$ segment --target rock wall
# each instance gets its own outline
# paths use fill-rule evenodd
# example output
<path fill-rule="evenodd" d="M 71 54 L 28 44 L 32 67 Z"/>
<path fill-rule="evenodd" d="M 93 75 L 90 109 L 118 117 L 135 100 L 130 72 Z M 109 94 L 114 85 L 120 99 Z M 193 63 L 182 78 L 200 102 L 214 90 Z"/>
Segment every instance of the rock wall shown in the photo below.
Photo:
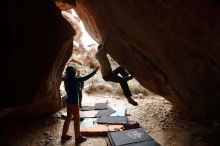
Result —
<path fill-rule="evenodd" d="M 184 0 L 179 1 L 171 0 L 128 0 L 124 1 L 114 0 L 81 0 L 77 2 L 76 11 L 85 24 L 87 29 L 95 40 L 109 48 L 108 52 L 119 64 L 123 66 L 144 86 L 152 91 L 161 95 L 170 101 L 176 106 L 196 116 L 219 116 L 220 100 L 219 95 L 220 80 L 219 76 L 220 72 L 220 16 L 220 2 L 216 0 Z M 60 11 L 54 4 L 52 0 L 38 1 L 10 0 L 5 2 L 1 10 L 1 34 L 3 37 L 1 45 L 1 70 L 2 74 L 1 87 L 0 118 L 10 115 L 18 114 L 38 115 L 55 112 L 61 107 L 59 88 L 63 69 L 72 52 L 72 38 L 75 33 L 71 26 L 62 16 Z"/>
<path fill-rule="evenodd" d="M 59 9 L 54 4 L 52 0 L 38 1 L 15 1 L 11 0 L 3 3 L 4 5 L 1 10 L 1 35 L 4 35 L 1 45 L 1 70 L 2 74 L 1 78 L 1 87 L 0 118 L 11 115 L 40 115 L 46 113 L 51 113 L 59 110 L 62 105 L 60 98 L 59 88 L 61 80 L 61 75 L 65 65 L 72 52 L 72 40 L 75 33 L 70 24 L 63 18 Z"/>
<path fill-rule="evenodd" d="M 81 0 L 77 2 L 77 7 L 75 10 L 86 26 L 86 28 L 93 38 L 100 43 L 105 42 L 105 31 L 111 32 L 107 41 L 109 49 L 108 53 L 121 65 L 131 72 L 142 85 L 163 96 L 170 101 L 176 106 L 190 113 L 195 116 L 215 116 L 219 115 L 220 101 L 220 96 L 219 92 L 220 84 L 220 67 L 219 69 L 220 61 L 220 2 L 215 0 L 183 0 L 179 1 L 171 0 L 128 0 L 124 1 L 114 0 Z M 110 36 L 115 35 L 118 39 Z"/>

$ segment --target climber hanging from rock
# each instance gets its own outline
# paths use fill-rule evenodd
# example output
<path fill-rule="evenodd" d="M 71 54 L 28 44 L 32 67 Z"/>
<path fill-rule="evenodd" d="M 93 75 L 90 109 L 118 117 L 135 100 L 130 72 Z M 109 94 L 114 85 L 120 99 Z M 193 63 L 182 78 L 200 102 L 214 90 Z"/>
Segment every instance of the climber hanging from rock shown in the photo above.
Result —
<path fill-rule="evenodd" d="M 107 48 L 105 47 L 105 43 L 102 45 L 101 43 L 98 47 L 98 51 L 96 54 L 96 58 L 98 61 L 99 62 L 102 76 L 105 81 L 109 81 L 117 83 L 119 83 L 128 102 L 133 105 L 136 106 L 139 104 L 131 98 L 132 96 L 132 94 L 129 88 L 127 81 L 131 80 L 134 77 L 130 75 L 129 74 L 124 68 L 120 66 L 114 70 L 112 70 L 110 62 L 107 56 Z M 105 36 L 105 40 L 107 39 Z M 118 75 L 120 74 L 121 76 Z"/>

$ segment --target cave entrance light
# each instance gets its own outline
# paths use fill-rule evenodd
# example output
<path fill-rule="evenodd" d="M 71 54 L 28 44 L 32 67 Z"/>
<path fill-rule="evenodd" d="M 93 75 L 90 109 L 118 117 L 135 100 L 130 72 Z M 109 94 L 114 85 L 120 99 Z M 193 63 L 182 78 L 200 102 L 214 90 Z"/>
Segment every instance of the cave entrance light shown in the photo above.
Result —
<path fill-rule="evenodd" d="M 85 64 L 87 58 L 83 58 L 85 57 L 85 54 L 89 54 L 90 57 L 93 56 L 94 56 L 94 48 L 96 49 L 98 45 L 96 41 L 92 39 L 92 38 L 88 33 L 85 28 L 81 20 L 78 16 L 74 9 L 69 9 L 71 10 L 62 11 L 62 14 L 65 19 L 70 23 L 75 30 L 76 31 L 76 35 L 74 37 L 73 43 L 74 47 L 73 48 L 72 55 L 68 61 L 67 63 L 72 62 L 70 61 L 74 60 L 74 65 L 81 64 L 76 62 L 82 62 L 80 63 Z M 65 93 L 64 84 L 62 80 L 60 87 L 61 95 L 61 97 L 65 97 Z M 92 59 L 88 57 L 89 61 Z M 63 73 L 64 75 L 64 71 L 65 71 L 64 69 Z M 84 53 L 84 57 L 83 55 Z M 88 53 L 85 53 L 86 52 Z"/>
<path fill-rule="evenodd" d="M 83 45 L 83 46 L 86 50 L 90 50 L 91 47 L 89 46 L 96 46 L 98 45 L 96 41 L 89 35 L 84 26 L 82 22 L 74 10 L 75 9 L 71 9 L 72 14 L 73 16 L 78 18 L 80 21 L 79 23 L 80 29 L 82 33 L 81 39 L 80 39 Z"/>

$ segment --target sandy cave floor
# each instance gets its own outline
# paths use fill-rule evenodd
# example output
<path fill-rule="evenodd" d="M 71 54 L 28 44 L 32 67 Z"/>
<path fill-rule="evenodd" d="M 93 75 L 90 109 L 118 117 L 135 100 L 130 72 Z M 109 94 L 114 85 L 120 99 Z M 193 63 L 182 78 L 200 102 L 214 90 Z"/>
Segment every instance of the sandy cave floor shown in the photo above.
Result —
<path fill-rule="evenodd" d="M 143 128 L 147 131 L 149 131 L 149 134 L 159 143 L 164 146 L 211 146 L 220 145 L 218 142 L 219 136 L 220 126 L 219 122 L 207 122 L 205 123 L 197 120 L 197 121 L 190 118 L 185 114 L 177 110 L 167 101 L 163 98 L 159 96 L 155 95 L 150 95 L 143 98 L 145 99 L 135 99 L 140 105 L 136 107 L 128 104 L 126 100 L 120 97 L 111 97 L 96 95 L 90 96 L 84 95 L 83 101 L 91 100 L 91 98 L 97 100 L 103 99 L 107 99 L 110 106 L 116 106 L 120 105 L 127 108 L 127 113 L 130 114 L 129 119 L 138 121 Z M 1 128 L 0 137 L 0 145 L 3 146 L 54 146 L 52 145 L 58 146 L 75 145 L 74 139 L 61 145 L 60 139 L 64 120 L 60 118 L 61 112 L 65 111 L 65 108 L 55 114 L 43 117 L 30 120 L 24 119 L 20 119 L 7 124 L 9 125 Z M 81 146 L 107 146 L 106 137 L 89 137 L 87 141 L 79 145 Z M 74 137 L 73 127 L 73 123 L 71 123 L 68 134 L 73 135 Z"/>

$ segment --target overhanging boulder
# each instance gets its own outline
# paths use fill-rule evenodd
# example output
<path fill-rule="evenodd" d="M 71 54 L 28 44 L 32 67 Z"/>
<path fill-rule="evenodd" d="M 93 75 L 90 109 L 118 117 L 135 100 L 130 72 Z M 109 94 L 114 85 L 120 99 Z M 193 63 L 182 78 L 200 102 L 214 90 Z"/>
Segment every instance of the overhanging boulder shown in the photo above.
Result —
<path fill-rule="evenodd" d="M 101 44 L 104 40 L 104 35 L 107 29 L 116 34 L 118 38 L 122 38 L 124 42 L 132 46 L 133 50 L 123 47 L 118 43 L 112 44 L 113 40 L 109 42 L 109 54 L 116 59 L 118 63 L 130 71 L 141 84 L 146 87 L 161 95 L 162 91 L 169 90 L 170 95 L 163 96 L 170 101 L 176 106 L 196 116 L 204 116 L 219 115 L 220 101 L 220 92 L 219 94 L 220 80 L 219 76 L 220 72 L 219 64 L 220 66 L 220 19 L 219 15 L 220 11 L 220 5 L 219 1 L 197 0 L 193 1 L 189 0 L 181 1 L 141 0 L 131 0 L 123 1 L 111 0 L 113 1 L 105 0 L 100 1 L 98 0 L 87 1 L 83 0 L 77 2 L 76 12 L 82 20 L 91 36 Z M 138 52 L 143 60 L 139 62 L 134 52 Z M 144 59 L 151 63 L 153 68 L 147 68 Z M 159 77 L 157 74 L 159 71 Z"/>

